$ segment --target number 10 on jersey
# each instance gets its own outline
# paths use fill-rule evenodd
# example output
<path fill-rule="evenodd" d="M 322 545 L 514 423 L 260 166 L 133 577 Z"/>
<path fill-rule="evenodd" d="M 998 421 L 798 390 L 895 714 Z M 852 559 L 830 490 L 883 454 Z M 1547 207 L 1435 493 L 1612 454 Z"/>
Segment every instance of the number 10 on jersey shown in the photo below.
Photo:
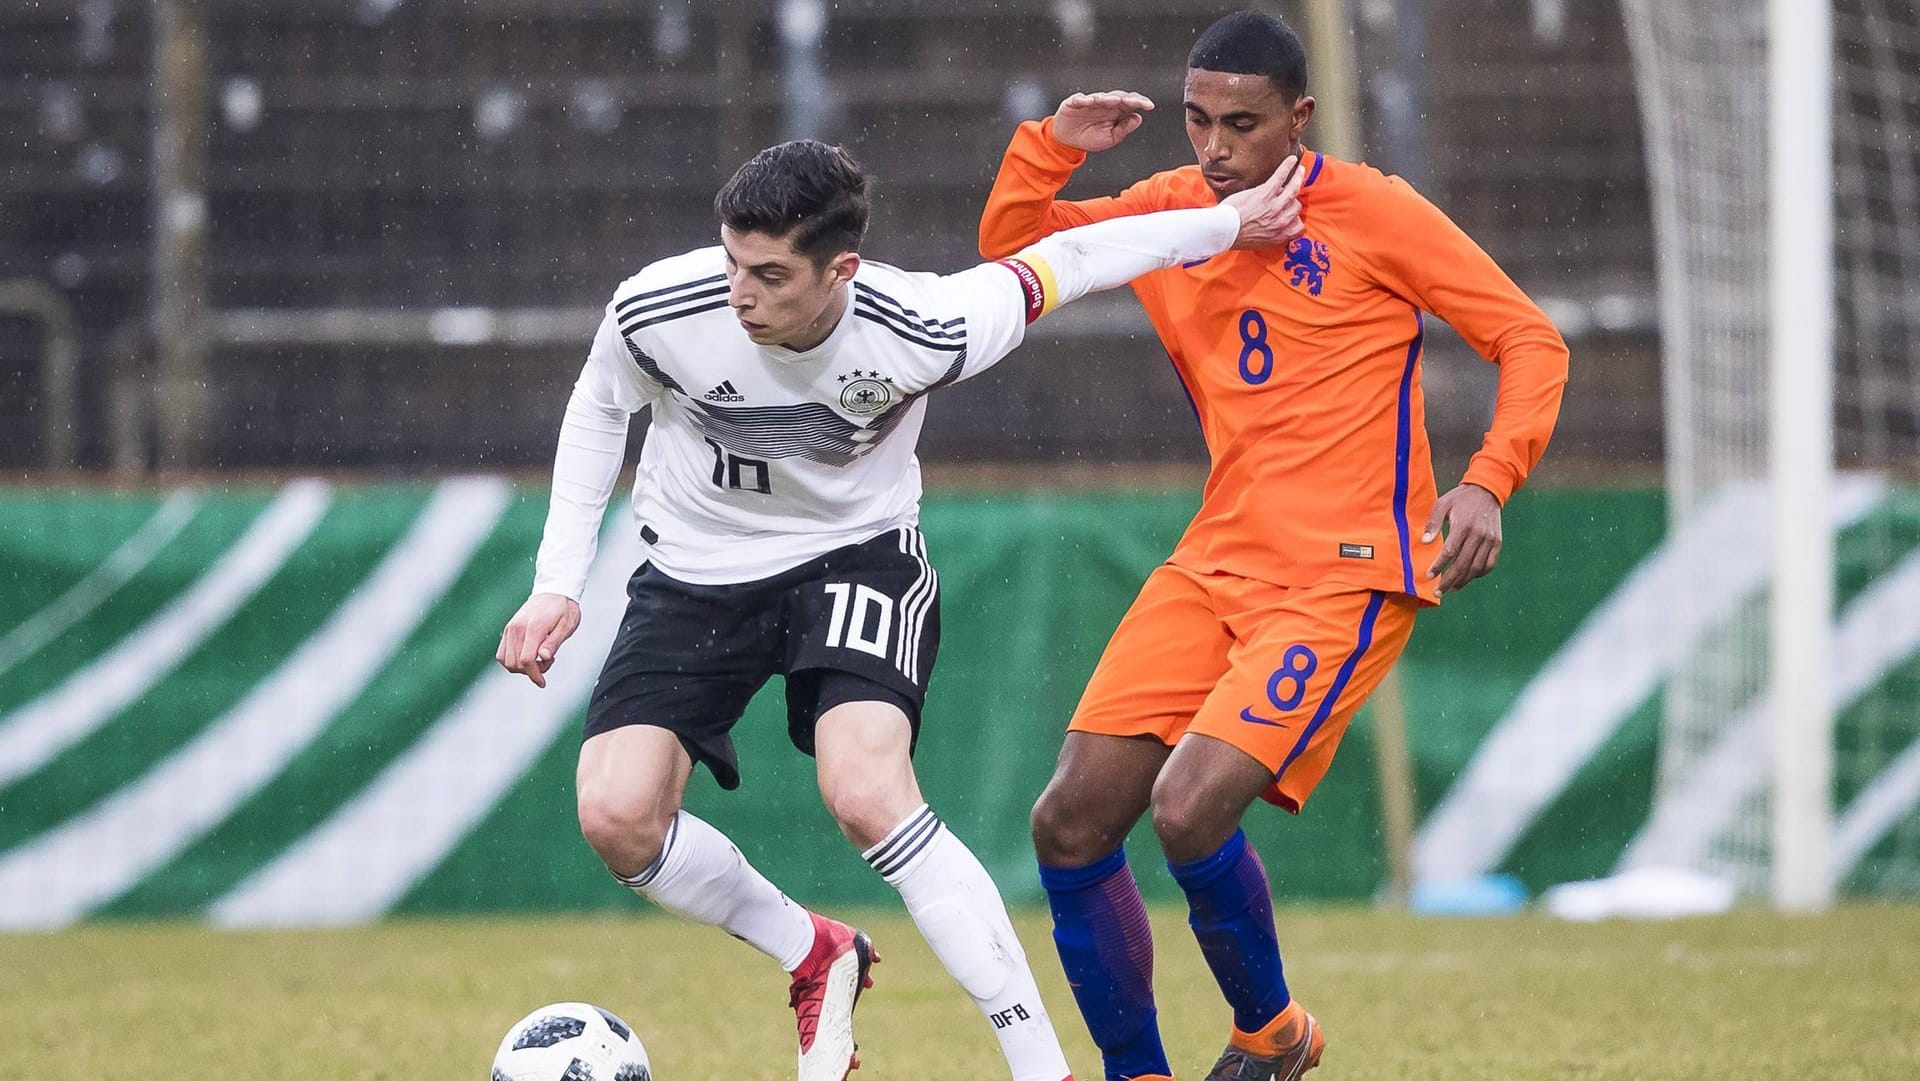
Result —
<path fill-rule="evenodd" d="M 827 643 L 828 647 L 853 649 L 881 658 L 887 658 L 894 604 L 887 595 L 865 584 L 838 582 L 825 584 L 824 589 L 833 599 Z"/>
<path fill-rule="evenodd" d="M 715 486 L 725 489 L 753 491 L 762 494 L 771 494 L 767 461 L 735 455 L 727 451 L 715 440 L 709 438 L 704 440 L 714 453 L 715 459 L 711 480 Z"/>

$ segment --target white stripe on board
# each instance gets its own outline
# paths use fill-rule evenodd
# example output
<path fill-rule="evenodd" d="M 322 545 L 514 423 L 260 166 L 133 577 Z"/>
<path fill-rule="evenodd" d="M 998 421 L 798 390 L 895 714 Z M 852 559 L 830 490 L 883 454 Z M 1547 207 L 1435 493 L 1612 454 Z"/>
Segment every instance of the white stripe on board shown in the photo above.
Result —
<path fill-rule="evenodd" d="M 31 656 L 88 615 L 147 566 L 192 518 L 199 508 L 199 495 L 191 490 L 177 490 L 168 496 L 143 525 L 117 547 L 104 561 L 52 602 L 0 637 L 0 673 L 4 673 L 25 658 Z"/>
<path fill-rule="evenodd" d="M 1771 698 L 1763 691 L 1726 724 L 1714 744 L 1683 777 L 1664 787 L 1669 794 L 1657 801 L 1647 821 L 1620 858 L 1618 870 L 1657 866 L 1697 867 L 1771 777 Z M 1845 608 L 1836 628 L 1831 674 L 1832 707 L 1838 713 L 1868 691 L 1888 671 L 1920 650 L 1920 554 L 1915 554 L 1872 583 Z"/>
<path fill-rule="evenodd" d="M 1493 870 L 1523 833 L 1601 745 L 1713 628 L 1725 622 L 1764 584 L 1768 551 L 1765 489 L 1757 484 L 1731 485 L 1644 560 L 1581 625 L 1530 682 L 1480 746 L 1464 771 L 1419 829 L 1414 846 L 1415 874 L 1424 881 L 1470 877 Z M 1832 507 L 1836 524 L 1843 527 L 1862 518 L 1885 497 L 1885 483 L 1874 477 L 1844 476 L 1836 479 Z M 1709 604 L 1674 606 L 1671 598 L 1684 593 L 1712 599 Z"/>
<path fill-rule="evenodd" d="M 0 928 L 20 929 L 62 927 L 125 892 L 220 823 L 323 731 L 328 721 L 368 685 L 468 563 L 509 504 L 511 490 L 503 480 L 490 478 L 453 480 L 441 484 L 407 532 L 319 630 L 241 700 L 178 751 L 92 809 L 0 856 Z"/>
<path fill-rule="evenodd" d="M 0 719 L 0 787 L 30 772 L 98 728 L 153 687 L 247 602 L 285 563 L 316 527 L 331 501 L 331 487 L 321 480 L 305 479 L 290 482 L 262 512 L 236 544 L 172 603 L 96 660 L 75 672 L 56 688 Z"/>
<path fill-rule="evenodd" d="M 1861 861 L 1886 834 L 1920 807 L 1920 738 L 1906 748 L 1859 793 L 1840 816 L 1834 832 L 1833 877 L 1836 884 L 1844 883 Z"/>
<path fill-rule="evenodd" d="M 1920 739 L 1916 740 L 1884 767 L 1869 784 L 1858 793 L 1840 815 L 1834 831 L 1833 869 L 1835 883 L 1843 882 L 1879 841 L 1920 806 Z M 1920 617 L 1920 556 L 1910 557 L 1901 564 L 1900 598 L 1893 599 L 1898 632 L 1907 639 L 1903 660 L 1920 648 L 1920 633 L 1912 625 Z"/>
<path fill-rule="evenodd" d="M 583 592 L 583 620 L 548 677 L 547 689 L 536 688 L 522 676 L 492 666 L 426 734 L 329 819 L 218 901 L 209 912 L 215 923 L 233 926 L 298 926 L 347 924 L 378 918 L 445 859 L 577 715 L 595 681 L 624 613 L 624 585 L 644 553 L 624 511 L 614 515 Z"/>

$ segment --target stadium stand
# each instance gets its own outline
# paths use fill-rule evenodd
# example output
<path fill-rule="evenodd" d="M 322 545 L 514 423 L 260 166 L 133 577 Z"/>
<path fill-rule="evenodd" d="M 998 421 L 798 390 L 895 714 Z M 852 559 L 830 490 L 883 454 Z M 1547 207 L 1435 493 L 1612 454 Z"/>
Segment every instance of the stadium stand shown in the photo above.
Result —
<path fill-rule="evenodd" d="M 615 0 L 345 0 L 207 5 L 209 287 L 219 342 L 212 357 L 211 464 L 254 467 L 495 468 L 541 465 L 595 313 L 615 282 L 650 258 L 709 240 L 711 191 L 755 147 L 803 132 L 849 144 L 880 180 L 869 256 L 917 268 L 953 269 L 971 262 L 978 209 L 1012 125 L 1078 88 L 1132 87 L 1153 95 L 1163 108 L 1123 151 L 1093 159 L 1069 193 L 1109 192 L 1152 168 L 1189 160 L 1175 106 L 1185 45 L 1223 6 L 1191 0 L 657 4 L 641 14 Z M 1434 0 L 1425 7 L 1418 159 L 1394 162 L 1393 110 L 1410 100 L 1395 58 L 1408 41 L 1389 4 L 1355 4 L 1370 159 L 1407 170 L 1547 306 L 1574 339 L 1580 412 L 1565 419 L 1549 471 L 1657 462 L 1660 420 L 1647 199 L 1626 51 L 1616 5 L 1555 5 Z M 125 0 L 36 0 L 0 36 L 0 115 L 0 276 L 48 281 L 71 301 L 82 335 L 78 455 L 91 466 L 152 460 L 146 303 L 150 260 L 150 6 Z M 1177 384 L 1129 298 L 1117 295 L 1038 333 L 1022 361 L 950 394 L 932 414 L 923 451 L 931 461 L 1195 462 L 1203 452 Z M 1491 375 L 1448 336 L 1436 334 L 1428 369 L 1429 412 L 1443 473 L 1465 459 L 1489 410 Z M 0 463 L 21 468 L 41 461 L 37 327 L 0 313 Z"/>

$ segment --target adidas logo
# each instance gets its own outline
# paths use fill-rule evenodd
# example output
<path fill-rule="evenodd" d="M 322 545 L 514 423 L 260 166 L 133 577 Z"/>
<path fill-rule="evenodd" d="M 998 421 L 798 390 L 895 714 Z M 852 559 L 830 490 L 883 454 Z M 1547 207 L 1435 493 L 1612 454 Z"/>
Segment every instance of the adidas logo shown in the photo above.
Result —
<path fill-rule="evenodd" d="M 706 392 L 703 396 L 706 400 L 717 402 L 741 402 L 745 401 L 745 396 L 739 393 L 730 381 L 725 381 Z"/>

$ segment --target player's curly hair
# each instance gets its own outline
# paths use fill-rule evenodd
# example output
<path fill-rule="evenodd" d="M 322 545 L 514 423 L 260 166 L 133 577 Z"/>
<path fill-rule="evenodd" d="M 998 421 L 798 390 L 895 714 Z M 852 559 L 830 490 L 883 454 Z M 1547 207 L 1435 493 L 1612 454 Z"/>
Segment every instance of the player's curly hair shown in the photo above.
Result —
<path fill-rule="evenodd" d="M 1227 73 L 1264 75 L 1288 101 L 1296 100 L 1307 91 L 1307 55 L 1297 35 L 1280 19 L 1260 12 L 1244 10 L 1220 18 L 1206 29 L 1195 42 L 1188 59 L 1187 67 Z"/>
<path fill-rule="evenodd" d="M 821 266 L 843 252 L 858 251 L 869 220 L 868 176 L 845 149 L 806 138 L 765 148 L 744 164 L 721 189 L 715 199 L 715 213 L 722 224 L 737 232 L 759 232 L 786 238 L 794 249 Z"/>

